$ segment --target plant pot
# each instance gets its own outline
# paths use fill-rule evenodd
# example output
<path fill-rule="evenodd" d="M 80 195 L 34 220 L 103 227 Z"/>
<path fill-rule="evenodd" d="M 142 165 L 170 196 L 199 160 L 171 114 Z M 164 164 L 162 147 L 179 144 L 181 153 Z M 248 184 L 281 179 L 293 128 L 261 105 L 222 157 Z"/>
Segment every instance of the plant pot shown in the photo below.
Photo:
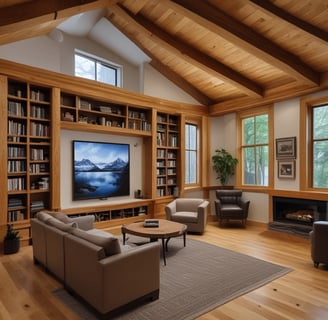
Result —
<path fill-rule="evenodd" d="M 17 253 L 19 251 L 20 245 L 20 239 L 18 238 L 16 239 L 4 240 L 4 254 L 10 254 Z"/>

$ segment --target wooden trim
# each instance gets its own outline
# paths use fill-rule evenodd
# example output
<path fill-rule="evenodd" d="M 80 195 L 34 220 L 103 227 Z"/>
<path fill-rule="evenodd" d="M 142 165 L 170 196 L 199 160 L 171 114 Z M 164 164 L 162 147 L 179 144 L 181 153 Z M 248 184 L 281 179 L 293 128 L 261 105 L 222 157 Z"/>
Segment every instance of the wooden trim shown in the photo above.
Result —
<path fill-rule="evenodd" d="M 299 167 L 300 179 L 300 190 L 307 191 L 320 191 L 320 188 L 313 188 L 312 184 L 313 176 L 312 168 L 310 168 L 312 161 L 311 141 L 312 127 L 311 129 L 312 121 L 312 108 L 319 105 L 328 103 L 328 96 L 324 96 L 315 98 L 311 97 L 308 97 L 300 99 L 300 128 L 299 135 L 300 139 L 299 144 L 299 155 L 300 153 Z M 326 189 L 322 189 L 323 192 L 327 192 Z"/>
<path fill-rule="evenodd" d="M 2 119 L 0 129 L 0 158 L 1 156 L 0 163 L 0 191 L 1 189 L 0 196 L 0 225 L 4 225 L 7 224 L 7 209 L 8 201 L 7 192 L 8 188 L 7 181 L 7 170 L 8 172 L 7 163 L 7 142 L 6 144 L 7 138 L 7 99 L 8 85 L 7 76 L 0 76 L 0 119 Z"/>

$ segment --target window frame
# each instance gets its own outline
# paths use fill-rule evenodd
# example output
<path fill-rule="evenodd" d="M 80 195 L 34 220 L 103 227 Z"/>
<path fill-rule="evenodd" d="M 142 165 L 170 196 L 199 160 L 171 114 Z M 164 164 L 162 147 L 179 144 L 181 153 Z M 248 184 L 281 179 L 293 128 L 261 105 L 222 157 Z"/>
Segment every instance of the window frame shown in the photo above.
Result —
<path fill-rule="evenodd" d="M 199 149 L 200 144 L 199 141 L 200 136 L 199 133 L 199 125 L 196 123 L 192 121 L 186 121 L 184 125 L 185 127 L 184 132 L 185 130 L 184 150 L 184 160 L 185 158 L 184 164 L 185 162 L 184 183 L 185 187 L 190 187 L 197 186 L 200 184 L 199 179 L 200 174 L 199 173 L 199 160 L 200 162 Z M 186 162 L 187 156 L 187 152 L 188 150 L 196 153 L 196 182 L 188 183 L 186 181 L 186 176 L 187 166 L 186 167 L 187 160 Z M 186 126 L 188 126 L 188 125 L 197 127 L 196 128 L 196 149 L 187 149 L 186 144 L 187 133 Z"/>
<path fill-rule="evenodd" d="M 87 79 L 110 85 L 117 87 L 122 87 L 123 71 L 123 67 L 110 61 L 103 59 L 99 57 L 83 51 L 75 49 L 74 56 L 74 74 L 75 76 L 80 77 L 84 79 Z M 85 78 L 80 76 L 77 76 L 76 73 L 75 64 L 76 56 L 79 56 L 94 62 L 95 66 L 95 70 L 94 79 Z M 111 69 L 114 69 L 116 74 L 115 76 L 115 80 L 116 84 L 115 85 L 103 81 L 99 81 L 97 78 L 97 68 L 98 64 L 102 65 Z"/>
<path fill-rule="evenodd" d="M 300 163 L 300 172 L 303 172 L 300 175 L 300 190 L 303 191 L 327 192 L 328 188 L 313 187 L 313 138 L 313 108 L 321 106 L 328 105 L 328 96 L 324 96 L 317 98 L 304 98 L 300 100 L 300 130 L 299 135 L 300 139 L 299 143 L 300 157 L 299 163 Z"/>
<path fill-rule="evenodd" d="M 237 150 L 238 148 L 237 157 L 239 161 L 236 170 L 236 186 L 246 190 L 265 190 L 273 188 L 274 182 L 274 122 L 273 105 L 268 105 L 260 107 L 254 108 L 248 110 L 237 112 Z M 268 186 L 254 185 L 244 184 L 243 179 L 243 127 L 243 120 L 247 118 L 259 116 L 259 115 L 267 114 L 268 116 L 268 168 Z"/>

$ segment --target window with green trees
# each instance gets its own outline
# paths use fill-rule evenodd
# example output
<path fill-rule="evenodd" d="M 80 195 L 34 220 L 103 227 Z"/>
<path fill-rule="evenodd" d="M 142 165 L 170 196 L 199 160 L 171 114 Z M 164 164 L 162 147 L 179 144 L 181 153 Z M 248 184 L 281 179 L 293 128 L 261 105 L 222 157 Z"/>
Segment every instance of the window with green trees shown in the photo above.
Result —
<path fill-rule="evenodd" d="M 268 186 L 269 180 L 269 114 L 259 114 L 252 116 L 246 117 L 242 119 L 242 143 L 241 147 L 243 184 L 246 185 Z"/>
<path fill-rule="evenodd" d="M 197 139 L 198 135 L 198 128 L 196 124 L 186 123 L 185 128 L 185 184 L 194 184 L 198 182 L 197 179 L 197 171 L 198 147 L 198 143 Z"/>
<path fill-rule="evenodd" d="M 328 104 L 324 105 L 318 106 L 312 108 L 312 137 L 311 141 L 312 145 L 311 147 L 313 156 L 312 167 L 313 175 L 313 188 L 328 188 Z"/>

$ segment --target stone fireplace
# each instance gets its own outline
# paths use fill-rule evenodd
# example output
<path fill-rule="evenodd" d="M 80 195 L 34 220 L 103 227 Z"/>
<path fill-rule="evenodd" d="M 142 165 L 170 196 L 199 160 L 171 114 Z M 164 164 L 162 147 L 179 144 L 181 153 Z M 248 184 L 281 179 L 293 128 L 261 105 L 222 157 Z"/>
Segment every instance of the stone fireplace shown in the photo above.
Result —
<path fill-rule="evenodd" d="M 289 233 L 297 234 L 303 236 L 308 236 L 308 234 L 312 229 L 313 222 L 319 220 L 328 220 L 328 206 L 326 201 L 317 200 L 272 196 L 272 205 L 273 221 L 269 223 L 269 229 L 288 232 Z"/>

